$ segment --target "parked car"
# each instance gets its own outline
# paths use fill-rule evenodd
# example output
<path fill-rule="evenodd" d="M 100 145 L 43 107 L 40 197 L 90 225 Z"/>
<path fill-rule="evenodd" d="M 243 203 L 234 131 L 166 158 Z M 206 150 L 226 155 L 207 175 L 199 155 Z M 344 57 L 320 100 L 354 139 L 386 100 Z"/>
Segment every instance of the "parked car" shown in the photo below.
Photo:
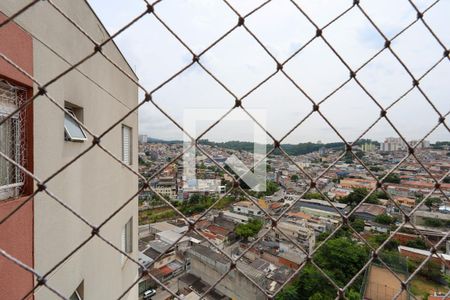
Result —
<path fill-rule="evenodd" d="M 156 290 L 154 289 L 148 289 L 150 290 L 146 290 L 143 295 L 143 299 L 145 300 L 148 300 L 156 294 Z"/>

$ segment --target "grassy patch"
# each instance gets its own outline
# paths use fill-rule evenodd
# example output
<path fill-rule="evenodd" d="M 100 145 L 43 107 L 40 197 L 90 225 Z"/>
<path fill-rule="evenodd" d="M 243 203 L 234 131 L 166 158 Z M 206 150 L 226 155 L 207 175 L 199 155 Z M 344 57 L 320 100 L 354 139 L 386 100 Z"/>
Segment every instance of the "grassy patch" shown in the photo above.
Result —
<path fill-rule="evenodd" d="M 172 219 L 177 216 L 177 213 L 169 207 L 160 207 L 162 208 L 151 209 L 144 211 L 139 212 L 139 224 L 147 224 L 165 220 L 170 219 Z"/>
<path fill-rule="evenodd" d="M 426 294 L 431 294 L 435 291 L 442 291 L 446 292 L 448 291 L 448 287 L 439 284 L 433 281 L 428 280 L 422 276 L 418 275 L 416 275 L 410 284 L 410 291 L 416 296 L 421 297 Z"/>

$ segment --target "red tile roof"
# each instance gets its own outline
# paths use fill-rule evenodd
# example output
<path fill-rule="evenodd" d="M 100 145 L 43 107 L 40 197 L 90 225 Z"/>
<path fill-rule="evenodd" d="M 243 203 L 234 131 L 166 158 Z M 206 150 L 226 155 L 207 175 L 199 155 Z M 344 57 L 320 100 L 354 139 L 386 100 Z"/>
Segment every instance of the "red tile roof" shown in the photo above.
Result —
<path fill-rule="evenodd" d="M 173 271 L 170 267 L 166 266 L 164 266 L 160 268 L 159 269 L 160 274 L 162 274 L 164 276 L 171 274 Z"/>

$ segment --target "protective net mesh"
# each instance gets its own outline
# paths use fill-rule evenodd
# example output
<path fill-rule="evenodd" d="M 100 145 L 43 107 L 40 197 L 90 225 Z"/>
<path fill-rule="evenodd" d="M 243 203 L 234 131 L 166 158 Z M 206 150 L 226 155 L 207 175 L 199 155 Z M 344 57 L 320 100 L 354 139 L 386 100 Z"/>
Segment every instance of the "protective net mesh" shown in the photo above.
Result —
<path fill-rule="evenodd" d="M 272 1 L 265 1 L 243 16 L 228 0 L 223 0 L 224 6 L 236 16 L 235 25 L 201 51 L 196 53 L 171 27 L 158 12 L 158 7 L 163 0 L 152 3 L 144 0 L 146 8 L 121 28 L 101 42 L 97 41 L 84 30 L 84 24 L 66 14 L 57 1 L 47 0 L 44 4 L 57 12 L 92 44 L 92 52 L 46 82 L 39 82 L 7 55 L 0 51 L 0 58 L 34 82 L 36 92 L 25 99 L 15 87 L 0 83 L 0 102 L 11 109 L 2 113 L 0 121 L 0 134 L 6 134 L 11 143 L 0 146 L 0 159 L 1 185 L 19 184 L 23 182 L 23 176 L 29 176 L 35 183 L 36 188 L 26 201 L 0 220 L 0 225 L 7 221 L 38 193 L 45 193 L 81 221 L 92 228 L 91 236 L 76 247 L 46 273 L 42 274 L 0 248 L 0 255 L 36 276 L 35 287 L 22 298 L 26 298 L 44 286 L 62 299 L 68 299 L 47 281 L 49 276 L 92 239 L 97 237 L 137 265 L 141 270 L 139 278 L 116 298 L 121 299 L 147 275 L 175 298 L 181 298 L 161 281 L 161 274 L 156 274 L 152 265 L 169 252 L 186 236 L 193 233 L 204 239 L 221 269 L 217 280 L 204 291 L 201 297 L 207 297 L 223 281 L 238 274 L 253 284 L 256 292 L 268 298 L 275 298 L 292 280 L 302 280 L 303 271 L 307 268 L 316 270 L 327 284 L 336 289 L 336 298 L 351 298 L 349 291 L 357 286 L 365 286 L 361 292 L 368 296 L 383 293 L 384 298 L 416 298 L 407 287 L 417 274 L 427 268 L 431 262 L 447 266 L 449 261 L 436 250 L 445 244 L 449 231 L 443 231 L 438 241 L 430 242 L 423 232 L 412 221 L 419 209 L 431 197 L 437 195 L 449 202 L 448 195 L 442 188 L 443 179 L 449 175 L 449 170 L 437 173 L 427 161 L 427 155 L 421 149 L 425 140 L 439 127 L 450 133 L 446 118 L 450 112 L 439 110 L 426 90 L 421 87 L 421 83 L 436 68 L 449 63 L 449 48 L 428 23 L 427 13 L 441 1 L 437 0 L 425 8 L 418 9 L 414 1 L 404 1 L 416 12 L 417 17 L 395 34 L 386 35 L 362 4 L 356 1 L 324 25 L 320 27 L 297 1 L 291 1 L 293 11 L 303 16 L 314 29 L 311 37 L 283 61 L 276 57 L 264 43 L 262 38 L 252 31 L 245 21 L 250 17 L 257 14 Z M 24 146 L 21 142 L 21 113 L 39 97 L 46 97 L 55 107 L 67 113 L 66 109 L 47 91 L 49 87 L 71 71 L 76 70 L 82 73 L 81 66 L 94 56 L 101 56 L 140 88 L 143 96 L 140 102 L 103 132 L 97 134 L 78 119 L 73 119 L 84 129 L 92 144 L 45 179 L 39 179 L 23 166 Z M 273 146 L 259 163 L 276 152 L 289 164 L 296 167 L 304 189 L 286 208 L 274 214 L 261 204 L 256 197 L 240 186 L 239 180 L 219 163 L 198 140 L 211 130 L 233 110 L 242 110 L 273 140 Z M 48 189 L 47 184 L 94 148 L 101 149 L 140 180 L 140 185 L 134 196 L 123 200 L 122 205 L 99 224 L 93 224 Z M 153 106 L 178 128 L 191 139 L 190 145 L 156 172 L 144 176 L 136 172 L 102 145 L 102 139 L 130 115 L 143 106 Z M 159 203 L 171 208 L 176 216 L 185 221 L 189 229 L 150 263 L 145 265 L 103 237 L 101 229 L 142 192 L 150 191 L 159 197 Z M 139 82 L 102 49 L 106 45 L 131 28 L 140 20 L 152 15 L 174 39 L 192 55 L 192 60 L 151 90 Z M 208 158 L 224 173 L 233 178 L 234 184 L 194 220 L 190 218 L 152 186 L 150 182 L 162 174 L 166 168 L 181 159 L 184 153 L 193 148 Z M 229 107 L 229 111 L 198 136 L 193 136 L 176 120 L 158 104 L 153 97 L 155 93 L 194 66 L 199 67 L 227 93 L 235 100 Z M 246 91 L 243 96 L 239 96 L 201 61 L 204 56 L 238 28 L 243 29 L 272 60 L 273 71 Z M 201 221 L 228 196 L 233 194 L 251 201 L 262 213 L 266 221 L 263 229 L 256 239 L 230 253 L 226 252 L 205 236 L 205 232 L 199 229 Z M 310 111 L 279 140 L 270 131 L 262 126 L 246 107 L 246 98 L 259 89 L 275 75 L 279 75 L 293 84 L 300 94 L 310 101 Z M 313 41 L 319 41 L 337 58 L 348 74 L 346 79 L 318 100 L 310 95 L 285 69 L 294 58 L 302 54 Z M 308 170 L 285 150 L 282 141 L 313 116 L 321 118 L 343 143 L 344 147 L 325 168 L 317 170 Z M 376 120 L 366 128 L 362 128 L 362 133 L 353 141 L 348 141 L 322 110 L 323 104 L 350 84 L 357 85 L 370 100 L 378 116 Z M 357 68 L 348 63 L 345 53 L 340 52 L 323 33 L 346 15 L 355 12 L 361 13 L 384 42 L 367 60 L 361 62 Z M 289 224 L 284 222 L 297 202 L 308 192 L 318 193 L 328 204 L 336 218 L 330 234 L 317 242 L 315 247 L 289 234 Z M 383 105 L 379 98 L 357 77 L 370 63 L 384 53 L 389 53 L 410 77 L 411 84 L 390 105 Z M 266 242 L 268 237 L 287 240 L 297 257 L 301 259 L 281 284 L 273 285 L 264 277 L 248 268 L 246 260 L 260 244 Z M 380 122 L 386 122 L 400 139 L 404 154 L 392 168 L 379 176 L 371 163 L 358 154 L 354 148 L 366 134 Z M 337 172 L 340 162 L 351 159 L 370 180 L 367 194 L 347 212 L 341 209 L 328 195 L 320 181 L 331 172 Z M 410 144 L 390 116 L 390 110 L 413 92 L 420 94 L 436 115 L 433 126 L 422 138 Z M 422 24 L 427 35 L 442 48 L 442 55 L 419 75 L 412 71 L 399 53 L 391 47 L 393 41 L 402 37 L 415 24 Z M 367 203 L 378 193 L 383 194 L 402 221 L 389 230 L 381 241 L 373 242 L 362 231 L 355 228 L 354 217 L 355 212 L 364 210 Z M 317 255 L 324 252 L 339 261 L 339 254 L 327 252 L 332 249 L 328 242 L 344 232 L 348 233 L 369 251 L 364 265 L 352 271 L 352 276 L 338 277 Z M 398 169 L 412 164 L 422 169 L 429 184 L 426 195 L 407 212 L 384 183 Z M 406 271 L 405 262 L 382 254 L 396 235 L 406 229 L 419 236 L 429 250 L 423 260 L 412 270 Z M 367 278 L 369 270 L 398 282 L 398 285 L 381 287 Z M 34 0 L 1 22 L 0 29 L 26 12 L 33 13 L 32 9 L 40 0 Z M 45 22 L 41 16 L 36 16 L 37 22 Z"/>

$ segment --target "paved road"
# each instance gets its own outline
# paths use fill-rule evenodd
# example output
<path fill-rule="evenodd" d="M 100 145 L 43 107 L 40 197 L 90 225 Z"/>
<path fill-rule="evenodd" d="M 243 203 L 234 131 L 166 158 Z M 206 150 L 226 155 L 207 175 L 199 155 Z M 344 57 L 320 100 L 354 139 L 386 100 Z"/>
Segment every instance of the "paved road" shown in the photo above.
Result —
<path fill-rule="evenodd" d="M 170 297 L 173 297 L 169 292 L 162 288 L 158 288 L 156 293 L 155 296 L 152 297 L 152 300 L 164 300 Z M 178 279 L 176 278 L 174 278 L 164 284 L 171 290 L 171 291 L 175 293 L 178 292 L 178 285 L 177 283 Z"/>

